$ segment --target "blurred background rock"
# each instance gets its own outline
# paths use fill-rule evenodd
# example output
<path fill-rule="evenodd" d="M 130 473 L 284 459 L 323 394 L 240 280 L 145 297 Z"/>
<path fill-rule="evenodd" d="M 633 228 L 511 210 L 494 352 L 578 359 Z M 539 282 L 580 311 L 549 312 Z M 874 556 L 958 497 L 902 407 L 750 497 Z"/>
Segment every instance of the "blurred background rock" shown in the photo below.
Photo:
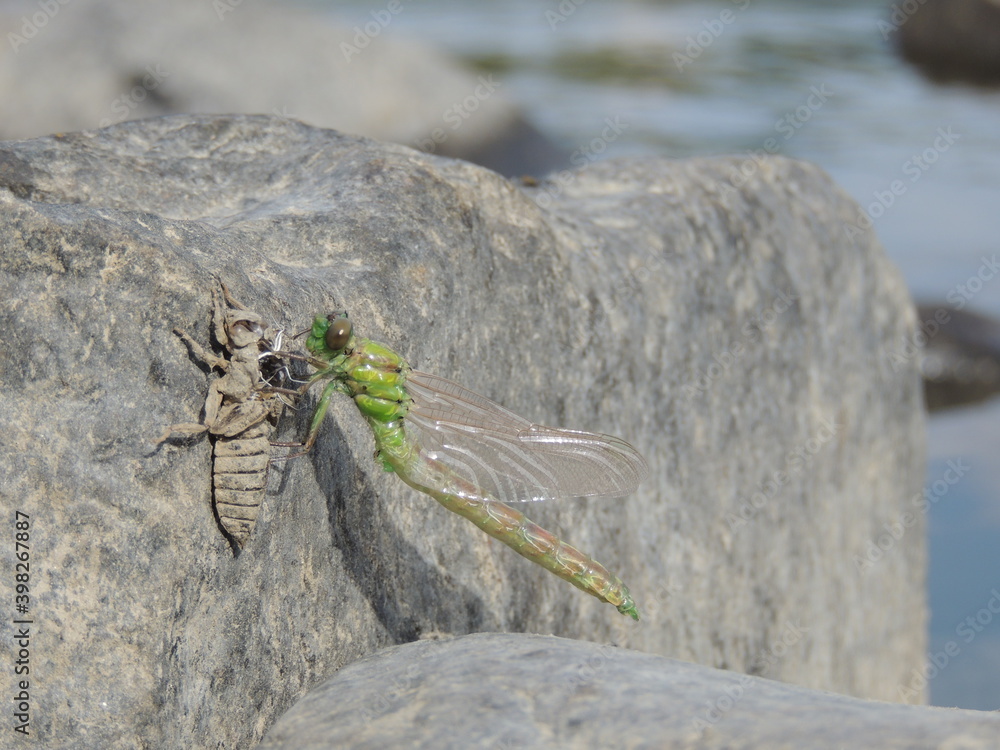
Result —
<path fill-rule="evenodd" d="M 104 0 L 64 3 L 55 1 L 0 3 L 0 32 L 6 41 L 0 48 L 0 140 L 103 127 L 120 121 L 176 113 L 251 113 L 272 114 L 473 161 L 506 174 L 557 166 L 557 148 L 527 121 L 499 83 L 464 66 L 435 46 L 383 32 L 397 16 L 383 6 L 353 26 L 334 16 L 299 5 L 233 0 L 185 0 L 169 3 Z"/>
<path fill-rule="evenodd" d="M 1000 83 L 1000 4 L 993 0 L 911 0 L 894 4 L 890 21 L 900 27 L 899 44 L 905 58 L 918 66 L 930 77 L 944 81 L 966 81 L 994 86 Z"/>

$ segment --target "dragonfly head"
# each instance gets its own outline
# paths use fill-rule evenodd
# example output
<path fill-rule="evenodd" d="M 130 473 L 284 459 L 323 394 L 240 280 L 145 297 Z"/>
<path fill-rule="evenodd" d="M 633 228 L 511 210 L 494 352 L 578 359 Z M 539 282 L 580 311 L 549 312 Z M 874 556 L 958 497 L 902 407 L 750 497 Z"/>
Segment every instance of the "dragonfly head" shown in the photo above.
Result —
<path fill-rule="evenodd" d="M 309 351 L 318 356 L 325 357 L 337 356 L 351 344 L 353 340 L 352 324 L 348 317 L 346 311 L 336 311 L 326 316 L 317 316 L 314 320 L 310 335 L 306 344 Z"/>

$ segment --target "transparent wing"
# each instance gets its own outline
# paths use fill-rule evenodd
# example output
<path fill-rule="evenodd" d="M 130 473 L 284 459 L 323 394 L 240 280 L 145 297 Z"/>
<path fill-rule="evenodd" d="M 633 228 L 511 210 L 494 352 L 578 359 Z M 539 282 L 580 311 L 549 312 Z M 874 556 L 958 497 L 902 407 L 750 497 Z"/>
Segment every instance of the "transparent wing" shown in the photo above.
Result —
<path fill-rule="evenodd" d="M 407 390 L 413 402 L 404 423 L 407 436 L 419 445 L 423 458 L 438 469 L 434 471 L 436 482 L 456 485 L 442 488 L 462 495 L 470 493 L 470 485 L 502 502 L 532 501 L 560 497 L 600 496 L 615 497 L 632 493 L 648 473 L 646 462 L 630 444 L 615 437 L 587 432 L 552 428 L 532 423 L 495 403 L 447 379 L 417 371 L 410 371 L 406 379 Z"/>

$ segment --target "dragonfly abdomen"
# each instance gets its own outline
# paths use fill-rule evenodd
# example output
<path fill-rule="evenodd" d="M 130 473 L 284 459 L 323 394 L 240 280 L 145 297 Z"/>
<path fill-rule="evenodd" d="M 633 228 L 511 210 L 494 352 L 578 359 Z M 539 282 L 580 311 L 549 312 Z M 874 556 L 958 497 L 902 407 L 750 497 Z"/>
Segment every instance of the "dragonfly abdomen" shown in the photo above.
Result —
<path fill-rule="evenodd" d="M 435 491 L 428 488 L 413 484 L 418 489 L 429 494 L 445 507 L 473 522 L 483 531 L 528 559 L 602 601 L 613 604 L 621 613 L 638 620 L 640 615 L 626 585 L 605 567 L 581 551 L 562 541 L 552 533 L 534 523 L 522 513 L 496 500 L 461 496 L 451 493 Z M 403 480 L 411 483 L 407 476 L 401 473 Z"/>

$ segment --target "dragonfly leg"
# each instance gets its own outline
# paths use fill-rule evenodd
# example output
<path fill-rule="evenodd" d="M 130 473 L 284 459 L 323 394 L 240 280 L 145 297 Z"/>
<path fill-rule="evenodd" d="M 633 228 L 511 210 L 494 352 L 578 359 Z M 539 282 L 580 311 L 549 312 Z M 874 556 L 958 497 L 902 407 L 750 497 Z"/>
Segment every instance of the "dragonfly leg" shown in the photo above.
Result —
<path fill-rule="evenodd" d="M 328 363 L 314 357 L 303 355 L 293 352 L 277 349 L 273 349 L 262 353 L 260 357 L 270 356 L 306 362 L 314 367 L 319 368 L 325 371 L 328 367 Z"/>
<path fill-rule="evenodd" d="M 323 420 L 335 393 L 343 388 L 339 382 L 335 380 L 327 384 L 322 394 L 312 418 L 309 431 L 304 443 L 287 443 L 275 442 L 270 444 L 280 447 L 299 447 L 303 450 L 288 455 L 272 458 L 273 461 L 286 460 L 304 455 L 310 450 L 315 443 Z"/>

